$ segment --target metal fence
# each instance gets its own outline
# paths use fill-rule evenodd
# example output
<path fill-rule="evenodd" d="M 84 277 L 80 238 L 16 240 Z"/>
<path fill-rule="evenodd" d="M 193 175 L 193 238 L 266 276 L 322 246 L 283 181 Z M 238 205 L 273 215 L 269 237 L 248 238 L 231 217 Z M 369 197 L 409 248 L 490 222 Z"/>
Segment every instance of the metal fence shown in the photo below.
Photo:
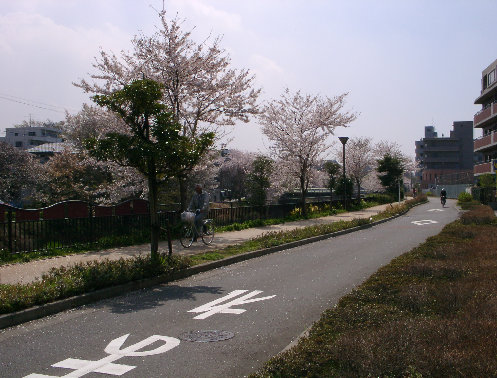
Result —
<path fill-rule="evenodd" d="M 471 193 L 474 199 L 481 202 L 482 203 L 491 206 L 495 211 L 497 208 L 497 196 L 496 189 L 494 188 L 488 188 L 474 187 L 472 188 L 471 189 Z"/>
<path fill-rule="evenodd" d="M 427 190 L 423 190 L 424 193 L 429 192 L 438 197 L 440 196 L 440 193 L 443 188 L 445 189 L 447 194 L 447 198 L 457 199 L 460 193 L 467 192 L 469 193 L 471 186 L 470 184 L 461 184 L 457 185 L 438 185 L 436 188 Z"/>
<path fill-rule="evenodd" d="M 137 239 L 149 237 L 150 219 L 149 214 L 98 217 L 72 218 L 15 221 L 12 212 L 7 212 L 7 222 L 0 222 L 0 251 L 10 253 L 20 253 L 69 248 L 88 245 L 98 242 L 105 244 L 105 239 L 117 238 L 127 236 L 132 236 Z M 160 225 L 165 228 L 176 217 L 176 213 L 159 213 Z"/>
<path fill-rule="evenodd" d="M 63 216 L 57 217 L 50 217 L 51 212 L 46 209 L 35 209 L 28 215 L 27 210 L 19 209 L 4 205 L 0 212 L 0 253 L 21 253 L 59 249 L 70 248 L 98 243 L 105 245 L 107 240 L 112 245 L 112 239 L 131 236 L 137 239 L 147 239 L 150 234 L 150 217 L 148 213 L 133 214 L 116 215 L 116 210 L 109 212 L 114 215 L 102 215 L 110 211 L 97 213 L 94 206 L 87 210 L 79 203 L 79 213 L 69 217 L 68 207 L 63 204 L 56 204 L 65 211 L 58 211 Z M 259 219 L 281 218 L 289 215 L 298 205 L 294 204 L 280 204 L 254 207 L 250 206 L 231 206 L 227 208 L 210 209 L 208 217 L 214 219 L 216 225 L 221 226 Z M 174 227 L 180 225 L 180 211 L 160 211 L 159 216 L 160 227 Z M 323 202 L 314 205 L 322 206 Z M 43 214 L 46 218 L 37 215 Z"/>

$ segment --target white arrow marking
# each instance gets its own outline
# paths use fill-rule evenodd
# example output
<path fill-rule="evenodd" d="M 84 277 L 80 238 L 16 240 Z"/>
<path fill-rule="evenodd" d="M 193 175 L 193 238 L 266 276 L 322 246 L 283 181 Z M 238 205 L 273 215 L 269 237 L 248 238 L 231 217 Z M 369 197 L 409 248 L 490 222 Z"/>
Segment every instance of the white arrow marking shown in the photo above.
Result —
<path fill-rule="evenodd" d="M 227 301 L 232 298 L 236 297 L 248 291 L 249 290 L 235 290 L 230 293 L 226 296 L 203 305 L 194 309 L 187 311 L 189 312 L 204 313 L 193 318 L 196 319 L 204 319 L 213 315 L 217 313 L 236 314 L 240 314 L 246 311 L 245 309 L 236 309 L 230 308 L 233 306 L 245 304 L 269 299 L 274 297 L 277 295 L 268 296 L 259 298 L 249 299 L 263 292 L 256 290 L 250 293 L 238 298 L 224 304 L 218 305 L 219 304 Z"/>
<path fill-rule="evenodd" d="M 113 363 L 115 361 L 127 356 L 146 356 L 164 353 L 172 349 L 180 344 L 180 340 L 171 337 L 156 335 L 151 336 L 137 343 L 122 349 L 120 349 L 130 334 L 126 334 L 110 342 L 104 350 L 110 355 L 97 361 L 82 360 L 70 358 L 51 365 L 54 367 L 65 368 L 74 370 L 74 371 L 61 377 L 80 377 L 93 372 L 120 376 L 137 367 L 133 366 Z M 158 341 L 164 341 L 164 343 L 155 349 L 148 351 L 138 351 Z M 36 378 L 57 377 L 48 375 L 36 374 L 30 374 L 24 378 Z"/>
<path fill-rule="evenodd" d="M 422 226 L 423 225 L 431 224 L 435 224 L 439 222 L 432 220 L 418 220 L 420 221 L 415 221 L 411 222 L 411 223 Z"/>
<path fill-rule="evenodd" d="M 434 212 L 435 211 L 442 212 L 445 210 L 441 209 L 431 209 L 427 211 L 430 212 Z"/>

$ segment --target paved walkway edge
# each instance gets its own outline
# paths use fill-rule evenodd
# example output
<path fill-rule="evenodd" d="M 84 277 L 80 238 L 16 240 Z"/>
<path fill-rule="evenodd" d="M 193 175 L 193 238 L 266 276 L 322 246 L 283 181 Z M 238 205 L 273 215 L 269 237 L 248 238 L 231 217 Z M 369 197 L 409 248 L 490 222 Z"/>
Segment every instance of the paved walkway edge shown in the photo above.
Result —
<path fill-rule="evenodd" d="M 260 250 L 252 251 L 215 261 L 194 266 L 167 276 L 162 276 L 130 282 L 125 284 L 110 287 L 83 294 L 23 310 L 16 312 L 0 315 L 0 330 L 44 317 L 56 314 L 60 312 L 98 301 L 104 299 L 115 297 L 129 292 L 151 287 L 189 277 L 196 274 L 269 254 L 342 235 L 369 228 L 396 218 L 407 213 L 409 210 L 397 215 L 367 224 L 336 232 L 317 236 Z M 413 206 L 419 205 L 424 203 L 420 203 Z"/>

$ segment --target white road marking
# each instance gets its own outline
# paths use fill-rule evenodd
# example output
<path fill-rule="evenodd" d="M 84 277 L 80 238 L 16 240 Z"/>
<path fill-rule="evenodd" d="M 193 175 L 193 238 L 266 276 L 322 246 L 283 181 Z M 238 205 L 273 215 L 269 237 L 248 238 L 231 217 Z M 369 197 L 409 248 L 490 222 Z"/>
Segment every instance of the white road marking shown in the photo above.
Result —
<path fill-rule="evenodd" d="M 172 349 L 180 344 L 180 340 L 172 337 L 156 335 L 151 336 L 137 343 L 122 349 L 120 349 L 130 334 L 126 334 L 111 341 L 105 349 L 105 352 L 110 355 L 97 361 L 83 360 L 70 358 L 51 365 L 54 367 L 64 368 L 74 370 L 68 374 L 61 377 L 81 377 L 92 372 L 120 376 L 135 368 L 135 366 L 112 363 L 124 357 L 137 356 L 149 356 L 164 353 Z M 147 351 L 138 351 L 158 341 L 164 341 L 164 343 L 155 349 Z M 30 374 L 24 378 L 35 378 L 58 377 L 56 376 L 37 374 Z"/>
<path fill-rule="evenodd" d="M 427 211 L 430 212 L 435 212 L 435 211 L 439 212 L 443 212 L 445 210 L 441 209 L 431 209 Z"/>
<path fill-rule="evenodd" d="M 204 319 L 218 313 L 240 314 L 246 311 L 245 309 L 233 309 L 232 306 L 240 305 L 269 299 L 274 297 L 277 295 L 268 296 L 259 298 L 249 299 L 263 292 L 256 290 L 250 293 L 226 303 L 219 304 L 247 292 L 249 290 L 236 290 L 223 297 L 196 308 L 188 311 L 189 312 L 204 313 L 193 318 L 196 319 Z"/>
<path fill-rule="evenodd" d="M 418 220 L 420 221 L 415 221 L 411 222 L 411 223 L 422 226 L 422 225 L 435 224 L 439 222 L 432 220 Z"/>

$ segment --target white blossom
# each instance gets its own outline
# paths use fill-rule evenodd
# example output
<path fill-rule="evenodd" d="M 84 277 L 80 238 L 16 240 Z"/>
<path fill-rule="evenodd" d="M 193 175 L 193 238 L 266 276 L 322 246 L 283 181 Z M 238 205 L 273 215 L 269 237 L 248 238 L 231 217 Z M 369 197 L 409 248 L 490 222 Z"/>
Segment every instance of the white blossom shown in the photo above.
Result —
<path fill-rule="evenodd" d="M 342 111 L 347 93 L 331 98 L 317 96 L 305 95 L 298 91 L 293 94 L 287 88 L 280 99 L 271 101 L 265 106 L 259 117 L 263 126 L 263 133 L 273 142 L 272 151 L 279 161 L 280 171 L 286 175 L 285 185 L 291 185 L 298 186 L 301 192 L 302 201 L 305 201 L 307 191 L 313 177 L 313 171 L 317 166 L 318 161 L 330 147 L 326 139 L 333 134 L 336 127 L 347 127 L 349 123 L 356 119 L 357 114 Z"/>

